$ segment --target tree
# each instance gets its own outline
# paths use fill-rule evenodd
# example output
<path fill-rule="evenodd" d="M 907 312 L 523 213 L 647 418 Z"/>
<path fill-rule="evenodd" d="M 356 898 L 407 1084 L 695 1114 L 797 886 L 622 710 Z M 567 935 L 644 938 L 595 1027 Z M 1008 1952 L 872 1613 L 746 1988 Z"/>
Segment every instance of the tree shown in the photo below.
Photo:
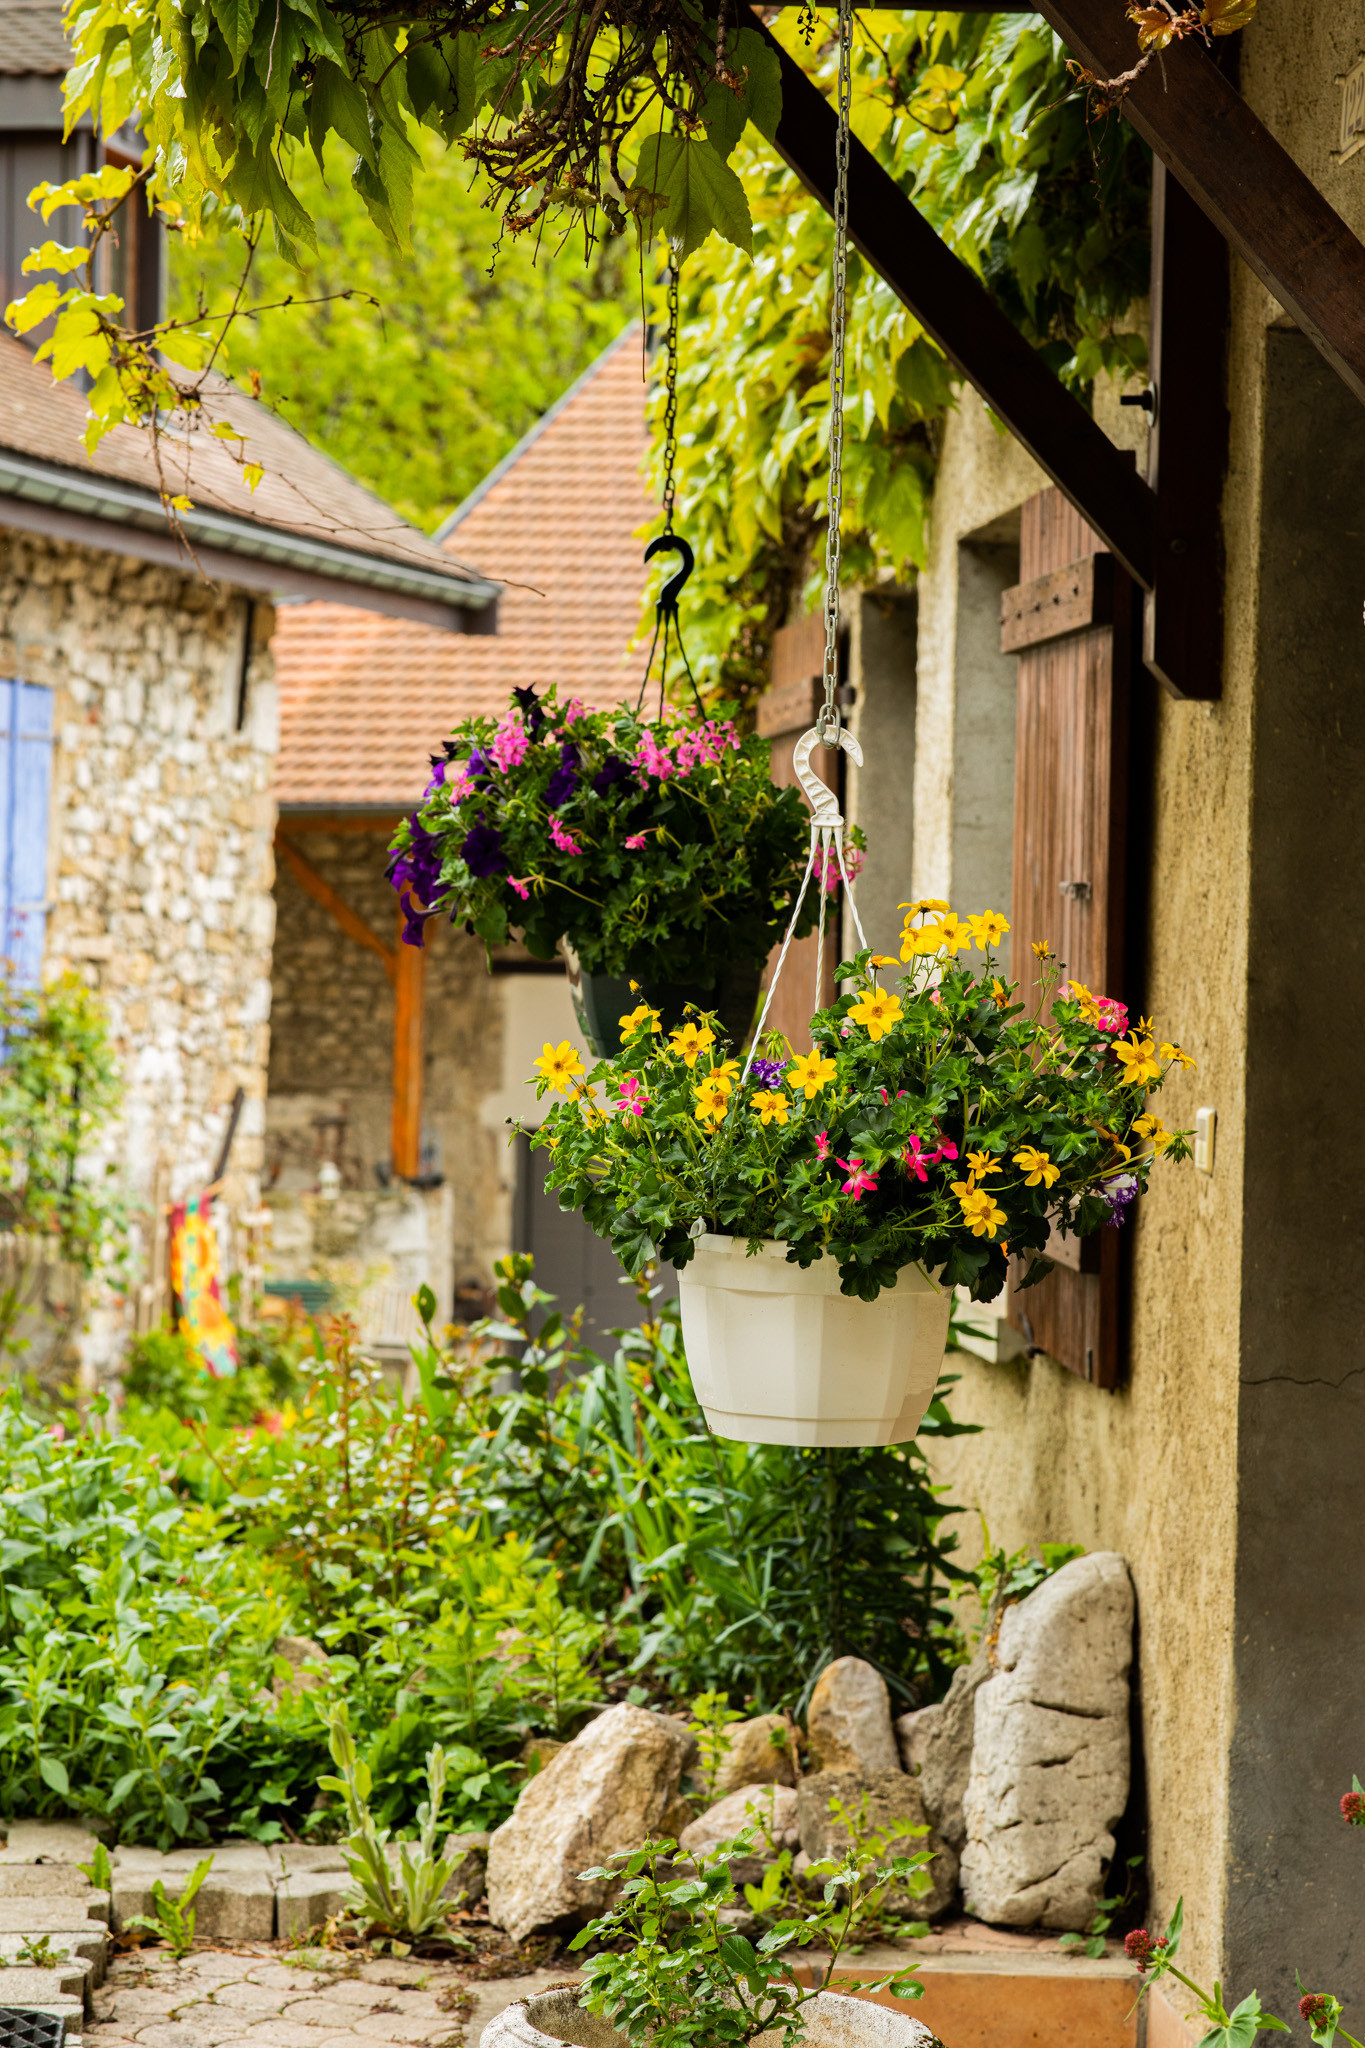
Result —
<path fill-rule="evenodd" d="M 491 259 L 495 221 L 471 187 L 469 168 L 429 135 L 420 144 L 425 165 L 424 204 L 413 223 L 411 248 L 402 253 L 374 227 L 335 143 L 326 154 L 327 175 L 308 158 L 295 167 L 294 182 L 317 227 L 318 251 L 306 257 L 302 275 L 272 247 L 258 249 L 250 271 L 248 305 L 296 303 L 242 320 L 231 345 L 233 364 L 261 371 L 266 402 L 407 516 L 430 529 L 468 493 L 632 316 L 632 291 L 620 237 L 600 243 L 585 256 L 581 236 L 510 241 Z M 238 284 L 240 252 L 221 237 L 171 236 L 171 312 L 181 319 L 226 309 Z"/>

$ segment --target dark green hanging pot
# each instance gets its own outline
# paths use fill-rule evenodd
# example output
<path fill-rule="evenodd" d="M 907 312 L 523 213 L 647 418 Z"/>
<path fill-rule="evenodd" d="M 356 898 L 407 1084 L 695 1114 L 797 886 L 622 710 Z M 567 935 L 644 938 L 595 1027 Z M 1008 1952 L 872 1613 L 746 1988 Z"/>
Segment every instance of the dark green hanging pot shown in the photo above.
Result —
<path fill-rule="evenodd" d="M 746 1042 L 754 1025 L 762 973 L 760 962 L 734 961 L 724 964 L 710 988 L 698 983 L 662 982 L 629 975 L 584 974 L 572 949 L 564 945 L 571 996 L 579 1025 L 589 1046 L 598 1057 L 614 1057 L 621 1048 L 620 1019 L 643 1001 L 659 1012 L 666 1032 L 682 1024 L 688 1004 L 716 1013 L 733 1051 L 738 1052 Z M 632 994 L 630 981 L 638 982 L 640 994 Z"/>

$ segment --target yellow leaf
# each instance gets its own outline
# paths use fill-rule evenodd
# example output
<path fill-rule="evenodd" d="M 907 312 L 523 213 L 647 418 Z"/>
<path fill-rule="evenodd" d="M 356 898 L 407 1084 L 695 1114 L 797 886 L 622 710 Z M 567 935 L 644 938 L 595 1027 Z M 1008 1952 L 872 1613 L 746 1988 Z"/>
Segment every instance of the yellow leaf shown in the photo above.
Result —
<path fill-rule="evenodd" d="M 243 478 L 250 492 L 254 492 L 264 474 L 263 465 L 257 462 L 251 462 L 243 465 Z"/>
<path fill-rule="evenodd" d="M 181 493 L 167 497 L 163 493 L 163 502 L 167 504 L 170 509 L 177 511 L 187 511 L 193 509 L 193 500 L 185 494 Z"/>
<path fill-rule="evenodd" d="M 83 268 L 91 253 L 88 247 L 63 245 L 49 239 L 24 257 L 21 268 L 26 273 L 49 270 L 70 272 Z"/>
<path fill-rule="evenodd" d="M 1215 35 L 1227 35 L 1238 31 L 1249 24 L 1256 14 L 1257 0 L 1208 0 L 1201 12 L 1201 22 Z"/>
<path fill-rule="evenodd" d="M 955 94 L 966 82 L 966 73 L 944 64 L 935 64 L 927 69 L 920 81 L 920 92 Z"/>
<path fill-rule="evenodd" d="M 65 302 L 67 295 L 55 280 L 44 280 L 22 298 L 14 301 L 6 308 L 5 321 L 17 333 L 24 333 L 48 318 Z"/>
<path fill-rule="evenodd" d="M 1132 4 L 1128 10 L 1128 18 L 1136 24 L 1139 31 L 1138 40 L 1140 49 L 1144 52 L 1163 49 L 1169 45 L 1175 32 L 1171 16 L 1161 7 Z"/>
<path fill-rule="evenodd" d="M 228 421 L 217 421 L 211 426 L 210 431 L 215 438 L 227 440 L 227 439 L 240 440 L 244 438 Z"/>

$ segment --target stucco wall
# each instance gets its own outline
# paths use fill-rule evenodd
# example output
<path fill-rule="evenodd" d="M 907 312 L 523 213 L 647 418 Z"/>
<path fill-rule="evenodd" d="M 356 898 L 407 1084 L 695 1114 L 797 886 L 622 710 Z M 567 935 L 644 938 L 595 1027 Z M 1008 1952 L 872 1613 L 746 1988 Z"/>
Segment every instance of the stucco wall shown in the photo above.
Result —
<path fill-rule="evenodd" d="M 5 673 L 55 690 L 55 738 L 46 973 L 73 968 L 104 996 L 125 1084 L 125 1105 L 100 1154 L 115 1164 L 134 1203 L 146 1248 L 163 1204 L 202 1187 L 212 1171 L 236 1087 L 247 1094 L 219 1210 L 226 1252 L 233 1257 L 235 1221 L 257 1201 L 270 1006 L 272 766 L 276 743 L 275 694 L 268 642 L 274 616 L 269 604 L 256 604 L 241 727 L 245 598 L 197 578 L 101 552 L 0 531 L 0 665 Z M 97 1307 L 85 1348 L 90 1368 L 101 1371 L 115 1357 L 133 1305 Z"/>

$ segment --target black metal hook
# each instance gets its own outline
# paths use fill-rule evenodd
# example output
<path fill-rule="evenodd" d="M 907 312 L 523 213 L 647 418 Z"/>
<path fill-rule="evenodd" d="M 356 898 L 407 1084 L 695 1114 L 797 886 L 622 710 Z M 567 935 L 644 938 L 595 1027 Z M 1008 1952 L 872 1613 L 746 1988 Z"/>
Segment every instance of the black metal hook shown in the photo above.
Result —
<path fill-rule="evenodd" d="M 676 551 L 681 558 L 682 567 L 663 584 L 656 606 L 656 616 L 661 620 L 670 616 L 677 619 L 679 597 L 695 565 L 694 553 L 689 543 L 679 535 L 666 533 L 656 537 L 646 548 L 644 558 L 646 564 L 659 552 Z"/>

